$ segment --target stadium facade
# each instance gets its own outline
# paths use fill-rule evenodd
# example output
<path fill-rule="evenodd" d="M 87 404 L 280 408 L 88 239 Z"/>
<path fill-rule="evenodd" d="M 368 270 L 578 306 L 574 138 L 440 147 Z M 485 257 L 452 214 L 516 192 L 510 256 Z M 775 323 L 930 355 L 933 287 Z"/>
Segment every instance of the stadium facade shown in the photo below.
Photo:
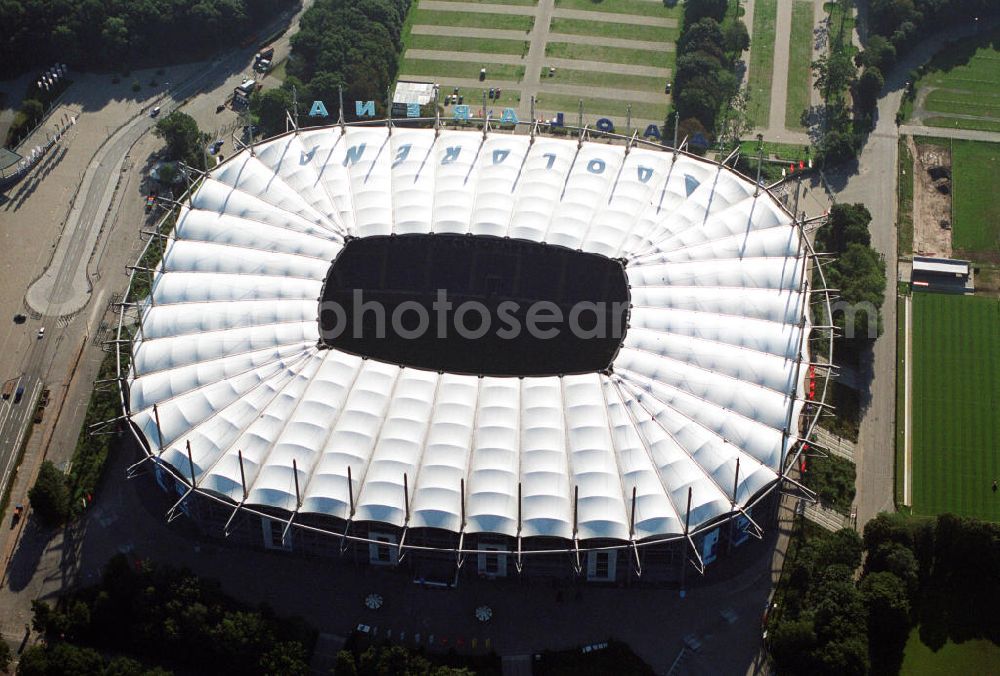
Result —
<path fill-rule="evenodd" d="M 207 532 L 262 546 L 403 567 L 426 579 L 449 579 L 460 571 L 487 576 L 574 574 L 599 582 L 675 579 L 689 560 L 699 568 L 773 523 L 775 498 L 817 417 L 809 346 L 822 334 L 811 322 L 817 301 L 828 311 L 829 298 L 811 288 L 814 255 L 802 226 L 768 190 L 722 164 L 634 139 L 584 132 L 578 140 L 499 130 L 403 128 L 383 124 L 297 130 L 244 149 L 198 179 L 153 237 L 135 270 L 118 325 L 119 377 L 124 413 L 144 455 L 131 471 L 153 468 L 159 486 L 177 497 L 168 517 L 188 514 Z M 510 376 L 429 368 L 342 350 L 322 339 L 319 306 L 332 267 L 348 242 L 376 237 L 458 235 L 560 248 L 620 262 L 628 285 L 627 331 L 604 369 L 578 373 Z"/>

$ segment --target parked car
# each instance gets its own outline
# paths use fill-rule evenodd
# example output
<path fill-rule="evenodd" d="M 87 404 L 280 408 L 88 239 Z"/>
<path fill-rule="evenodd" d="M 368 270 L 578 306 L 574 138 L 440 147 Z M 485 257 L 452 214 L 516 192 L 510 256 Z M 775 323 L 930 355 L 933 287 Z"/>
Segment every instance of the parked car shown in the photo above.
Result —
<path fill-rule="evenodd" d="M 150 115 L 150 116 L 154 118 L 158 116 L 161 110 L 161 106 L 156 106 L 151 110 Z"/>
<path fill-rule="evenodd" d="M 41 327 L 38 331 L 37 336 L 38 339 L 43 339 L 45 334 L 45 327 Z"/>
<path fill-rule="evenodd" d="M 216 112 L 217 114 L 225 110 L 226 106 L 225 104 L 218 104 L 216 108 Z"/>

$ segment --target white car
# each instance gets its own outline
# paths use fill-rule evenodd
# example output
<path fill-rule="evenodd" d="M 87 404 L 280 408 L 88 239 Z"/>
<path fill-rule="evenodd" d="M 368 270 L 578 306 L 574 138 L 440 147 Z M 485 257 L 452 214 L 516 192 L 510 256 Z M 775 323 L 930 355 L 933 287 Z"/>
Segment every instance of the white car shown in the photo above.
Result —
<path fill-rule="evenodd" d="M 160 112 L 161 108 L 162 107 L 158 106 L 152 109 L 150 113 L 151 118 L 152 117 L 157 117 Z"/>
<path fill-rule="evenodd" d="M 39 340 L 44 338 L 45 331 L 45 327 L 42 327 L 38 329 L 37 337 Z"/>

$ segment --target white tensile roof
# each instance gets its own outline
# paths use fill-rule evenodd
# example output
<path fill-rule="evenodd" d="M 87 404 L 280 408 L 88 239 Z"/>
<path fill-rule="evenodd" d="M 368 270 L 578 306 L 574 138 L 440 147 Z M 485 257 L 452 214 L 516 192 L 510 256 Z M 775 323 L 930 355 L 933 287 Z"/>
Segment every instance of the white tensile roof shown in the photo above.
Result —
<path fill-rule="evenodd" d="M 131 418 L 154 452 L 183 478 L 191 475 L 186 446 L 190 443 L 197 489 L 238 502 L 244 500 L 238 451 L 242 453 L 249 505 L 349 518 L 348 466 L 353 479 L 354 520 L 461 531 L 463 479 L 467 533 L 518 534 L 518 491 L 521 485 L 520 535 L 572 538 L 575 494 L 578 490 L 578 538 L 642 539 L 683 534 L 691 488 L 690 529 L 733 512 L 734 483 L 740 507 L 775 481 L 796 434 L 804 373 L 797 367 L 808 338 L 802 233 L 770 195 L 727 168 L 683 154 L 601 143 L 495 133 L 375 127 L 333 127 L 282 136 L 240 153 L 211 172 L 179 215 L 133 347 L 128 404 Z M 626 260 L 633 312 L 611 374 L 513 378 L 460 375 L 404 368 L 318 346 L 317 304 L 325 277 L 347 234 L 359 237 L 394 233 L 472 233 L 544 242 Z M 636 493 L 634 532 L 630 533 L 633 488 Z M 404 500 L 404 473 L 408 479 L 409 521 Z M 302 503 L 297 507 L 293 459 Z"/>

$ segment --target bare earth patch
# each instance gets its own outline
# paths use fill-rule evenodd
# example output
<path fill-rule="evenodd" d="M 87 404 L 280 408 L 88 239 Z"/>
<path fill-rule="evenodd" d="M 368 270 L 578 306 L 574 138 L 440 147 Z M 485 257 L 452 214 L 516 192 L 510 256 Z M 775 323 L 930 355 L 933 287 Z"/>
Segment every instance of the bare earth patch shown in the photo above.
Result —
<path fill-rule="evenodd" d="M 952 256 L 951 219 L 952 202 L 951 193 L 951 153 L 947 147 L 920 143 L 916 143 L 910 138 L 911 149 L 915 159 L 914 166 L 915 178 L 913 203 L 914 217 L 914 253 L 918 255 L 948 257 Z"/>

